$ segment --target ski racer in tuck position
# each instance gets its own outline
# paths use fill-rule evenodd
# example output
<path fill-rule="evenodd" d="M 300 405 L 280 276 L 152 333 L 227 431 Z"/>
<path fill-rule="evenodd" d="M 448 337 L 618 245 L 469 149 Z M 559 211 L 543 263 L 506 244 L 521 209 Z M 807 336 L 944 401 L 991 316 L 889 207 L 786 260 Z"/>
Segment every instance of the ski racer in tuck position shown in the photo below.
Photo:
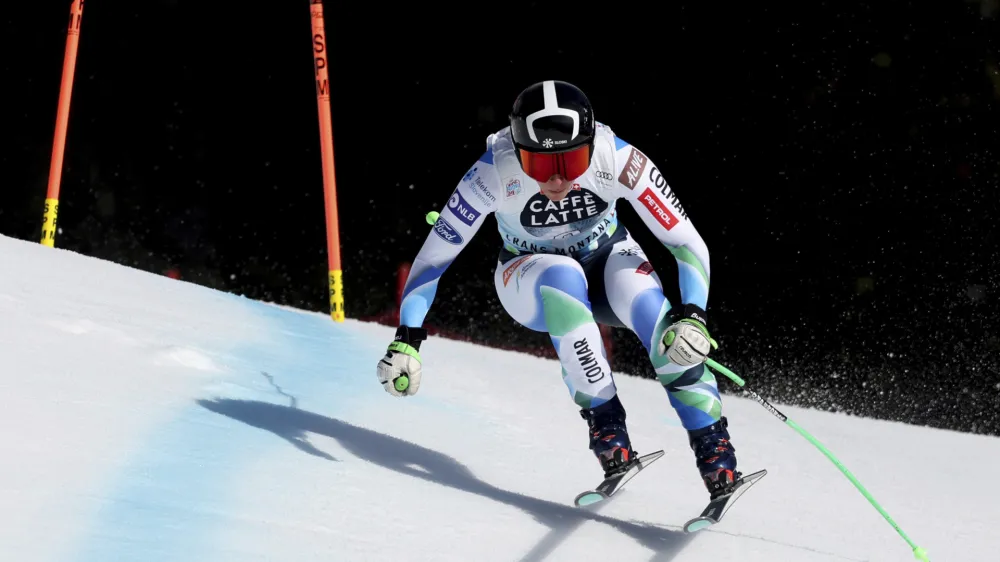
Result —
<path fill-rule="evenodd" d="M 529 329 L 548 333 L 562 365 L 563 381 L 588 424 L 589 444 L 607 477 L 626 469 L 635 456 L 626 427 L 626 415 L 608 363 L 598 323 L 627 328 L 640 339 L 671 404 L 685 428 L 702 478 L 713 499 L 740 477 L 716 380 L 703 363 L 715 343 L 709 335 L 706 310 L 710 279 L 709 251 L 658 168 L 637 148 L 617 137 L 609 127 L 596 121 L 588 96 L 572 84 L 549 80 L 529 86 L 515 99 L 509 126 L 487 137 L 487 150 L 462 178 L 413 261 L 404 289 L 396 335 L 377 367 L 377 378 L 392 396 L 410 396 L 418 391 L 421 379 L 420 343 L 428 336 L 422 325 L 443 273 L 478 231 L 489 213 L 494 213 L 503 244 L 494 276 L 499 300 L 512 318 Z M 681 303 L 673 307 L 663 293 L 661 282 L 642 249 L 618 220 L 615 204 L 620 198 L 629 202 L 646 225 L 677 260 Z"/>

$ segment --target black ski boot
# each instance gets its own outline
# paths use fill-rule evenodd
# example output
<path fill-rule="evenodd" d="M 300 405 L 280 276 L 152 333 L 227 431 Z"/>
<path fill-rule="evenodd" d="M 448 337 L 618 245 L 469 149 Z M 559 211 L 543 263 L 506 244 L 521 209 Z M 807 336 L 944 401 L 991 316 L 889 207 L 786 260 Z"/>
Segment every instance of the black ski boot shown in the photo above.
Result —
<path fill-rule="evenodd" d="M 741 477 L 741 473 L 736 471 L 737 463 L 735 452 L 735 448 L 730 441 L 727 418 L 722 417 L 719 421 L 705 428 L 689 431 L 690 445 L 696 457 L 696 463 L 712 499 L 729 492 L 733 484 Z"/>
<path fill-rule="evenodd" d="M 606 477 L 627 469 L 637 456 L 631 446 L 625 422 L 626 414 L 617 394 L 611 400 L 595 408 L 581 410 L 581 417 L 587 421 L 590 432 L 590 439 L 589 446 L 599 461 Z"/>

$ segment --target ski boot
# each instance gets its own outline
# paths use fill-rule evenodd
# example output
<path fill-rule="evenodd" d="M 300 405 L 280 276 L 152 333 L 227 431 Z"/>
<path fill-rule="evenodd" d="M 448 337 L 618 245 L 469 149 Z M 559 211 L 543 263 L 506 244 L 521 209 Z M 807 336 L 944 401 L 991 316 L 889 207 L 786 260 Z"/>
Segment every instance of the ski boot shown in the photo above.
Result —
<path fill-rule="evenodd" d="M 689 431 L 690 445 L 696 457 L 696 463 L 705 485 L 713 499 L 730 492 L 734 483 L 741 477 L 741 473 L 736 470 L 737 463 L 734 446 L 730 443 L 730 436 L 727 429 L 728 425 L 728 418 L 722 417 L 719 421 L 707 427 Z"/>
<path fill-rule="evenodd" d="M 637 456 L 631 445 L 625 424 L 626 414 L 617 394 L 611 400 L 593 409 L 582 409 L 580 413 L 582 418 L 587 420 L 590 433 L 589 447 L 598 459 L 604 472 L 605 478 L 627 469 Z"/>

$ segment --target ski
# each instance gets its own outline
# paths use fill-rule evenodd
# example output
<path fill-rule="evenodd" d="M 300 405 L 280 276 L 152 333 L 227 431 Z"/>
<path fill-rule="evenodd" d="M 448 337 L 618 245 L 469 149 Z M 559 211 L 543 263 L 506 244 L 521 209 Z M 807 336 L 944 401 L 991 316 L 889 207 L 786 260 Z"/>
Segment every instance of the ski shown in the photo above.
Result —
<path fill-rule="evenodd" d="M 605 478 L 595 489 L 582 492 L 576 496 L 574 502 L 577 507 L 591 505 L 608 499 L 624 486 L 631 479 L 650 464 L 664 455 L 664 451 L 660 450 L 646 455 L 640 456 L 625 470 Z"/>
<path fill-rule="evenodd" d="M 766 475 L 766 469 L 751 474 L 743 476 L 735 482 L 730 492 L 710 501 L 700 515 L 688 521 L 684 526 L 684 532 L 692 533 L 719 523 L 733 503 L 756 482 Z"/>

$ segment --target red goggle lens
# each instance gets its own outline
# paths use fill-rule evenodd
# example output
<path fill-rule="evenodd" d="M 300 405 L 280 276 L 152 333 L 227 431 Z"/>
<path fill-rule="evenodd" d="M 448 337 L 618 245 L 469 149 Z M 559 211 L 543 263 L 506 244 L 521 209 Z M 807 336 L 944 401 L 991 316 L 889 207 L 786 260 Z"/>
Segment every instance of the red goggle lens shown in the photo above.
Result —
<path fill-rule="evenodd" d="M 522 168 L 526 174 L 541 183 L 548 181 L 552 176 L 557 174 L 571 181 L 582 175 L 589 167 L 591 158 L 591 148 L 588 144 L 573 150 L 559 153 L 537 153 L 519 149 L 520 160 Z"/>

